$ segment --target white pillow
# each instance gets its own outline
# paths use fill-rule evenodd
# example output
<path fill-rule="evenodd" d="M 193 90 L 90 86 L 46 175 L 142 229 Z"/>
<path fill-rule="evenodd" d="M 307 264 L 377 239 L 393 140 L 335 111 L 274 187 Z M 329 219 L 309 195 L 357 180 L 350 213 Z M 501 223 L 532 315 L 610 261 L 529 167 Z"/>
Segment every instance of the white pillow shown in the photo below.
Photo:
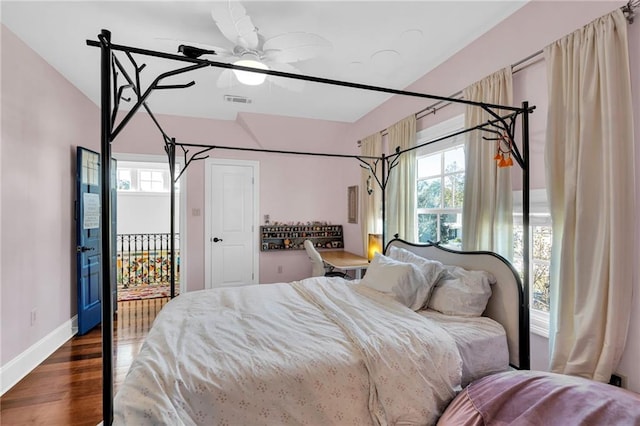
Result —
<path fill-rule="evenodd" d="M 469 317 L 474 317 L 481 316 L 485 309 L 488 301 L 492 293 L 491 284 L 495 284 L 495 279 L 492 274 L 485 271 L 475 270 L 466 270 L 457 266 L 445 266 L 446 272 L 435 286 L 428 303 L 428 308 L 438 311 L 444 314 Z"/>
<path fill-rule="evenodd" d="M 418 267 L 410 263 L 400 262 L 378 253 L 376 253 L 368 268 L 364 277 L 361 281 L 361 284 L 394 297 L 397 301 L 414 310 L 419 310 L 424 304 L 424 292 L 430 294 L 431 286 L 425 290 L 426 284 L 425 277 Z"/>
<path fill-rule="evenodd" d="M 401 262 L 411 263 L 417 266 L 424 275 L 427 282 L 431 289 L 446 272 L 444 265 L 440 262 L 422 257 L 408 250 L 399 247 L 391 246 L 389 248 L 388 257 Z M 430 292 L 425 299 L 425 304 L 427 303 Z"/>

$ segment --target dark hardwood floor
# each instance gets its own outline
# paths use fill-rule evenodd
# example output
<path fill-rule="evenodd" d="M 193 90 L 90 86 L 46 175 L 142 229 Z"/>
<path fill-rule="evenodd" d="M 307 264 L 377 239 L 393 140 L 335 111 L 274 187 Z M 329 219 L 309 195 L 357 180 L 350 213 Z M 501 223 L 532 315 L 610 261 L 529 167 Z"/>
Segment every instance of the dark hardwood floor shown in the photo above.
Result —
<path fill-rule="evenodd" d="M 102 421 L 102 371 L 101 328 L 97 327 L 84 336 L 76 336 L 67 342 L 22 380 L 0 398 L 0 425 L 96 425 Z M 114 324 L 114 393 L 122 382 L 133 359 L 139 352 L 145 337 L 158 312 L 168 302 L 169 298 L 130 301 L 118 303 L 118 312 Z"/>

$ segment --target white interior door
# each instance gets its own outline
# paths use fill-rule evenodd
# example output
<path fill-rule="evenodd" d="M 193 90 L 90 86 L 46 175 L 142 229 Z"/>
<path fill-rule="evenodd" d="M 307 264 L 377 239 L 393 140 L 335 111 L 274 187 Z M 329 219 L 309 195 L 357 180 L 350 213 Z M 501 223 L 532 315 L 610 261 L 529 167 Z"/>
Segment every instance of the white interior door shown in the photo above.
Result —
<path fill-rule="evenodd" d="M 258 283 L 258 244 L 257 240 L 258 206 L 257 175 L 258 177 L 258 162 L 234 160 L 209 160 L 206 164 L 206 199 L 205 254 L 205 288 L 246 285 Z"/>

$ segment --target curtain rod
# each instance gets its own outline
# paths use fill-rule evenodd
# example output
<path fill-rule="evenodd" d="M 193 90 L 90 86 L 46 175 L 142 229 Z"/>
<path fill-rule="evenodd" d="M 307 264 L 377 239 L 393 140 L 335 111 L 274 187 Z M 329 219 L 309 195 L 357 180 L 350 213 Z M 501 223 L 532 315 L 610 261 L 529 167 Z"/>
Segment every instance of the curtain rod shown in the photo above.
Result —
<path fill-rule="evenodd" d="M 441 109 L 447 107 L 453 103 L 450 101 L 441 100 L 422 109 L 415 113 L 416 119 L 422 118 L 430 114 L 434 114 Z M 533 59 L 542 54 L 544 50 L 540 50 L 514 63 L 510 66 L 512 70 L 516 67 Z M 457 98 L 461 96 L 464 90 L 459 90 L 459 91 L 447 97 L 450 98 Z M 380 134 L 384 136 L 388 134 L 388 128 L 387 128 L 380 131 Z M 516 73 L 526 68 L 526 66 L 512 72 Z M 360 144 L 361 140 L 357 142 Z M 639 2 L 640 0 L 635 0 Z"/>
<path fill-rule="evenodd" d="M 451 104 L 451 102 L 443 101 L 439 101 L 422 109 L 415 113 L 417 119 L 423 118 L 425 116 L 430 114 L 435 113 L 439 110 Z M 512 70 L 518 66 L 530 60 L 535 58 L 544 52 L 540 50 L 514 63 L 510 66 Z M 458 97 L 463 94 L 463 90 L 459 90 L 459 91 L 448 97 L 454 98 Z M 526 66 L 512 72 L 516 73 L 526 68 Z M 442 104 L 445 104 L 439 107 L 437 107 Z M 385 129 L 383 132 L 387 131 Z"/>
<path fill-rule="evenodd" d="M 422 118 L 430 114 L 434 114 L 441 109 L 453 104 L 450 101 L 440 100 L 422 109 L 415 113 L 416 119 Z M 640 8 L 640 0 L 629 0 L 629 2 L 621 8 L 629 24 L 633 24 L 635 16 L 636 9 Z M 512 72 L 515 73 L 527 68 L 528 65 L 513 71 L 515 68 L 537 57 L 543 53 L 543 50 L 539 50 L 510 65 Z M 464 90 L 460 90 L 449 96 L 449 98 L 457 98 L 461 96 Z M 388 134 L 388 128 L 380 131 L 380 134 L 384 136 Z M 360 145 L 360 141 L 358 141 L 358 145 Z"/>
<path fill-rule="evenodd" d="M 635 16 L 636 9 L 640 8 L 640 0 L 629 0 L 628 3 L 620 8 L 624 14 L 626 19 L 629 24 L 633 24 Z M 416 120 L 432 113 L 435 113 L 439 110 L 451 104 L 451 102 L 439 101 L 426 107 L 416 113 Z M 513 70 L 520 65 L 529 61 L 537 57 L 543 53 L 542 49 L 512 64 L 511 68 L 514 74 L 526 68 L 528 66 L 525 66 L 514 71 Z M 449 96 L 451 98 L 459 97 L 464 92 L 461 90 Z M 381 132 L 385 132 L 388 130 L 386 129 Z M 446 104 L 439 107 L 440 104 Z"/>

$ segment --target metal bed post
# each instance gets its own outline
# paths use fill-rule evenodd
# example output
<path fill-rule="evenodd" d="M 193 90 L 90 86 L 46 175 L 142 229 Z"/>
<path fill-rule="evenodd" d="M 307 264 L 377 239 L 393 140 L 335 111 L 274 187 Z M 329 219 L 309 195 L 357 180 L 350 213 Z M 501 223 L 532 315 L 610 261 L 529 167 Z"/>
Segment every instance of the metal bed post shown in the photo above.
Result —
<path fill-rule="evenodd" d="M 379 185 L 381 189 L 381 196 L 382 210 L 381 214 L 382 218 L 382 242 L 381 247 L 384 248 L 386 239 L 386 163 L 386 158 L 384 153 L 382 153 L 381 162 L 382 175 L 381 180 L 381 184 Z M 368 237 L 363 235 L 363 239 L 364 238 Z"/>
<path fill-rule="evenodd" d="M 111 80 L 112 54 L 110 44 L 111 33 L 107 30 L 101 30 L 101 49 L 101 199 L 102 205 L 101 214 L 102 284 L 101 317 L 102 331 L 102 370 L 103 392 L 103 420 L 105 425 L 111 425 L 113 417 L 113 311 L 111 285 L 111 254 L 112 250 L 111 243 L 111 117 Z"/>
<path fill-rule="evenodd" d="M 173 137 L 167 146 L 169 159 L 169 165 L 171 181 L 171 188 L 170 192 L 171 196 L 170 201 L 170 249 L 171 255 L 170 257 L 171 261 L 170 265 L 171 269 L 170 280 L 170 296 L 173 300 L 175 296 L 175 280 L 176 268 L 175 243 L 175 167 L 175 140 Z"/>
<path fill-rule="evenodd" d="M 529 156 L 529 105 L 527 101 L 522 102 L 522 158 L 523 162 L 522 166 L 523 186 L 522 199 L 523 205 L 523 305 L 520 311 L 521 316 L 520 321 L 522 329 L 528 331 L 525 333 L 520 333 L 520 352 L 522 368 L 526 369 L 530 369 L 530 333 L 529 300 L 530 276 L 529 272 L 530 260 L 530 225 L 529 221 L 530 209 L 530 189 Z"/>

